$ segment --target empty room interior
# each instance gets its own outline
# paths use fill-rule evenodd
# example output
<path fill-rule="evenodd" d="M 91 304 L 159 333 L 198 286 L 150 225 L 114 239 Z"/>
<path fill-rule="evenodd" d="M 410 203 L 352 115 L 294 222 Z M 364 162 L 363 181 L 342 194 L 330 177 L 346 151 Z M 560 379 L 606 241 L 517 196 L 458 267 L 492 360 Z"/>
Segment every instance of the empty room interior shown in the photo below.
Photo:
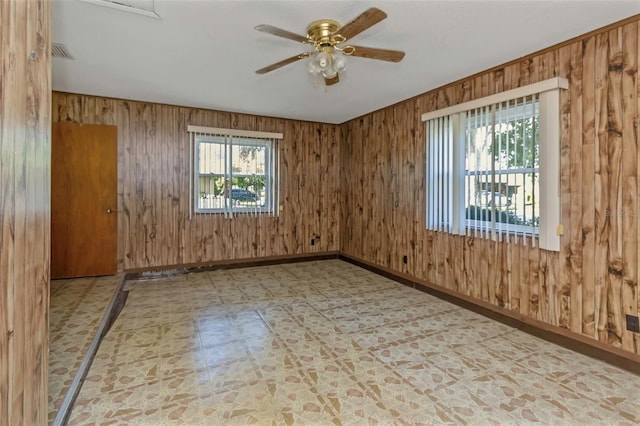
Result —
<path fill-rule="evenodd" d="M 639 231 L 640 2 L 633 0 L 583 1 L 428 1 L 3 0 L 0 7 L 0 357 L 0 425 L 132 424 L 145 425 L 345 424 L 640 425 Z"/>

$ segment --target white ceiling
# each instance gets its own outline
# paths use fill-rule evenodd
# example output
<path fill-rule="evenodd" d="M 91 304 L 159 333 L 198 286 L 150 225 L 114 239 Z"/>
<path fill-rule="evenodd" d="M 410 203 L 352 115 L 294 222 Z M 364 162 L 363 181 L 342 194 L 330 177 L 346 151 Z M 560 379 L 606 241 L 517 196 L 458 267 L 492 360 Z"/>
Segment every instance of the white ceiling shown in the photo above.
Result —
<path fill-rule="evenodd" d="M 75 59 L 53 58 L 53 90 L 61 91 L 331 123 L 340 123 L 606 25 L 640 12 L 640 0 L 571 1 L 562 0 L 494 1 L 472 0 L 460 1 L 295 1 L 137 0 L 151 5 L 161 20 L 75 0 L 53 0 L 53 42 L 65 44 Z M 303 35 L 310 21 L 322 18 L 335 19 L 344 24 L 374 5 L 388 13 L 388 18 L 353 38 L 353 44 L 406 51 L 403 62 L 393 63 L 351 57 L 339 84 L 325 88 L 307 72 L 305 59 L 263 75 L 254 74 L 255 70 L 308 49 L 302 44 L 253 30 L 257 24 L 269 24 Z"/>

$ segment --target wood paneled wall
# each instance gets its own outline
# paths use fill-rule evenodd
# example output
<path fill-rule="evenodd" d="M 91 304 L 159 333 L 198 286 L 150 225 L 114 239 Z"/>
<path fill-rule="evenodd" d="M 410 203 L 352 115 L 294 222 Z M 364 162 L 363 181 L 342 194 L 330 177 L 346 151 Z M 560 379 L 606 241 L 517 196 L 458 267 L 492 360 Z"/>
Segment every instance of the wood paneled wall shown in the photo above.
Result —
<path fill-rule="evenodd" d="M 339 250 L 339 158 L 340 126 L 238 114 L 199 109 L 61 93 L 53 93 L 52 121 L 116 125 L 118 129 L 118 171 L 119 257 L 125 269 L 129 269 L 211 262 L 222 260 L 335 251 Z M 281 171 L 280 194 L 282 209 L 278 217 L 237 217 L 231 220 L 221 215 L 189 215 L 189 148 L 188 125 L 194 125 L 284 133 L 284 138 L 280 144 Z"/>
<path fill-rule="evenodd" d="M 637 16 L 619 25 L 455 83 L 343 124 L 342 171 L 345 178 L 342 190 L 341 251 L 348 255 L 394 270 L 551 325 L 560 327 L 636 354 L 640 353 L 640 335 L 625 330 L 625 314 L 638 315 L 638 239 L 640 208 L 638 201 L 638 146 L 639 106 L 638 67 L 639 23 Z M 547 79 L 555 76 L 568 77 L 571 86 L 562 96 L 561 182 L 563 235 L 560 252 L 547 252 L 520 240 L 498 242 L 426 231 L 425 226 L 425 128 L 419 116 L 423 113 Z M 403 256 L 408 256 L 408 264 L 401 263 Z"/>
<path fill-rule="evenodd" d="M 48 0 L 3 0 L 0 4 L 0 181 L 0 425 L 47 425 L 48 340 L 50 201 L 50 4 Z"/>

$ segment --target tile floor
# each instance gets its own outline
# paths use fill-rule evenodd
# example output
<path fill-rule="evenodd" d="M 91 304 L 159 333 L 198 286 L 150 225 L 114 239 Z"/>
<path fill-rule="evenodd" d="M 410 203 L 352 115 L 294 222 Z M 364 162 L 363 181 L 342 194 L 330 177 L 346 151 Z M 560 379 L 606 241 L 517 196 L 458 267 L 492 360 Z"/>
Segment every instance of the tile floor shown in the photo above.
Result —
<path fill-rule="evenodd" d="M 640 423 L 640 377 L 554 345 L 342 261 L 332 260 L 198 273 L 155 280 L 128 282 L 128 303 L 101 346 L 74 407 L 69 424 L 211 425 L 278 424 L 322 425 L 327 424 L 464 424 L 634 425 Z"/>
<path fill-rule="evenodd" d="M 121 276 L 108 277 L 52 280 L 50 287 L 49 345 L 49 422 L 53 420 L 97 331 L 107 306 L 121 280 Z"/>

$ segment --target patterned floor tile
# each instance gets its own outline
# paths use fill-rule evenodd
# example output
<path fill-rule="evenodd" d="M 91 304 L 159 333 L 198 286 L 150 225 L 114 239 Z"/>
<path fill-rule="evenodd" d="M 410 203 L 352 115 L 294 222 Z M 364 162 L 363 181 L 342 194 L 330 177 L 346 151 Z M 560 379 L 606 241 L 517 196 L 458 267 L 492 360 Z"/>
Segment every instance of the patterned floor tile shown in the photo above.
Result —
<path fill-rule="evenodd" d="M 111 362 L 100 360 L 94 360 L 92 367 L 83 384 L 83 391 L 95 394 L 114 391 L 154 382 L 161 378 L 161 361 L 159 357 L 139 360 L 131 359 L 129 363 L 123 364 L 109 363 Z"/>
<path fill-rule="evenodd" d="M 183 275 L 126 283 L 130 294 L 127 306 L 102 344 L 72 413 L 71 424 L 221 425 L 360 425 L 364 424 L 459 425 L 512 425 L 517 424 L 582 425 L 637 424 L 640 420 L 640 382 L 635 375 L 572 352 L 338 260 L 329 260 Z M 81 347 L 81 343 L 61 332 L 52 346 L 66 352 Z M 51 377 L 63 385 L 71 363 L 54 361 Z M 67 323 L 74 324 L 94 309 L 87 304 L 73 316 L 56 309 Z M 63 283 L 77 300 L 86 300 L 84 289 L 73 280 Z M 58 393 L 48 398 L 53 411 Z"/>
<path fill-rule="evenodd" d="M 160 379 L 148 383 L 110 392 L 101 392 L 91 388 L 82 389 L 75 404 L 69 421 L 69 425 L 80 425 L 97 422 L 104 424 L 136 424 L 140 425 L 161 424 L 161 413 L 160 409 L 164 391 Z"/>
<path fill-rule="evenodd" d="M 122 276 L 108 277 L 52 280 L 50 286 L 49 341 L 49 421 L 53 420 L 67 392 L 96 333 L 108 304 L 121 280 Z"/>
<path fill-rule="evenodd" d="M 160 358 L 160 377 L 179 376 L 195 373 L 206 373 L 208 368 L 206 351 L 200 348 L 187 348 L 172 352 L 163 352 Z"/>

